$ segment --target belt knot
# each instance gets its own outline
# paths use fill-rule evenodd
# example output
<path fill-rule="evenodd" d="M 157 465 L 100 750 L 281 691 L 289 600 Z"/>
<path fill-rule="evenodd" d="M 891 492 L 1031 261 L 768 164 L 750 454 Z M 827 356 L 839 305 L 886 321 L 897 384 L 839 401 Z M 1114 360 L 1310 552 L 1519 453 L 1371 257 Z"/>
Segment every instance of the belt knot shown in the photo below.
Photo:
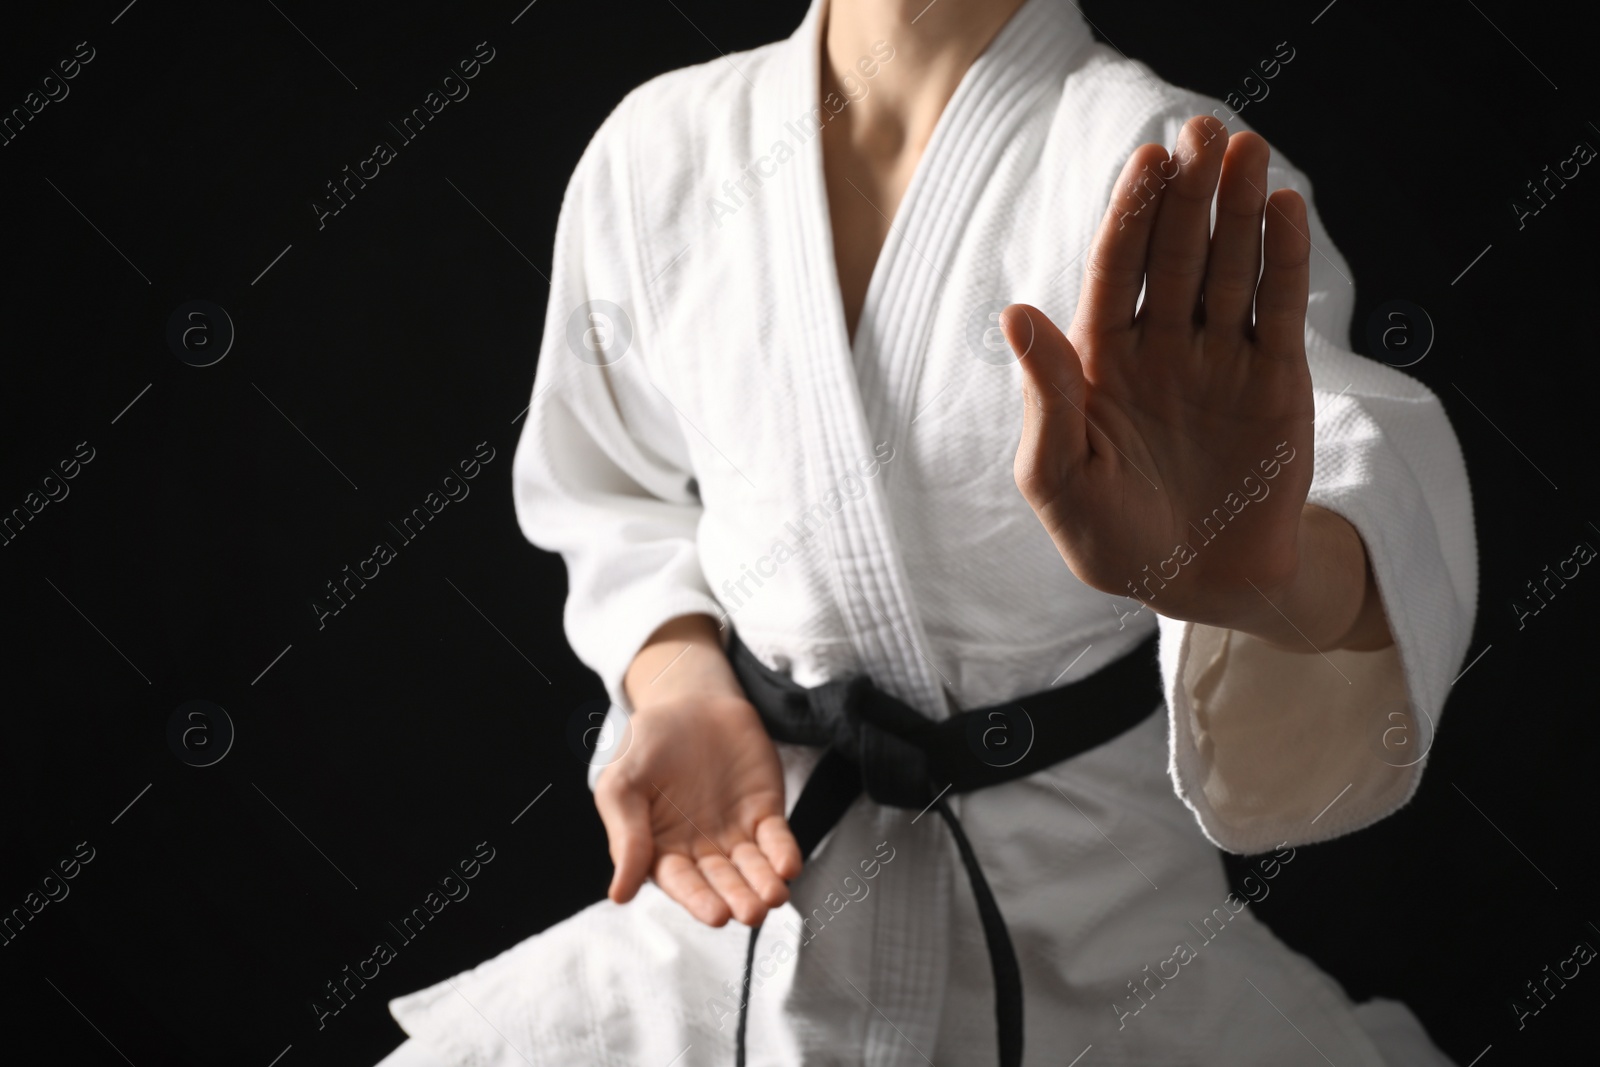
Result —
<path fill-rule="evenodd" d="M 929 751 L 937 741 L 937 724 L 895 697 L 879 689 L 864 675 L 827 682 L 806 692 L 813 712 L 819 721 L 835 724 L 834 746 L 850 756 L 859 768 L 864 789 L 871 799 L 886 806 L 914 809 L 925 808 L 934 798 Z"/>

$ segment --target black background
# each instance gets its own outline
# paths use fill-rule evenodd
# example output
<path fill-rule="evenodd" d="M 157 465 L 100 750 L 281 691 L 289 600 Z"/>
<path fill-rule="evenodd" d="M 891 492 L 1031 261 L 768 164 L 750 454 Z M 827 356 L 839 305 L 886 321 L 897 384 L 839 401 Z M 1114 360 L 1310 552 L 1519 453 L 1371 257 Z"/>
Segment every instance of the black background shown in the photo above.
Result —
<path fill-rule="evenodd" d="M 788 35 L 804 5 L 676 1 L 441 4 L 53 2 L 8 6 L 0 42 L 0 108 L 9 111 L 84 39 L 97 55 L 0 155 L 6 286 L 0 296 L 0 511 L 8 513 L 84 440 L 96 458 L 0 552 L 0 591 L 6 611 L 0 911 L 7 913 L 81 840 L 97 856 L 1 953 L 5 1059 L 30 1045 L 73 1064 L 262 1064 L 370 1064 L 401 1039 L 384 1002 L 474 965 L 602 896 L 610 867 L 566 723 L 600 689 L 561 637 L 562 565 L 523 542 L 512 514 L 508 472 L 533 369 L 560 193 L 588 137 L 625 92 L 653 74 Z M 1592 475 L 1594 248 L 1600 179 L 1591 164 L 1520 231 L 1510 201 L 1524 181 L 1600 139 L 1590 41 L 1546 5 L 1509 4 L 1100 2 L 1085 5 L 1100 34 L 1174 82 L 1223 95 L 1285 39 L 1298 55 L 1243 115 L 1317 182 L 1317 206 L 1357 279 L 1356 349 L 1372 309 L 1395 298 L 1425 307 L 1439 336 L 1414 373 L 1442 396 L 1465 449 L 1474 487 L 1483 579 L 1477 632 L 1418 797 L 1404 812 L 1351 839 L 1304 849 L 1258 912 L 1357 996 L 1401 996 L 1460 1064 L 1534 1063 L 1589 1047 L 1600 979 L 1587 968 L 1519 1033 L 1509 1000 L 1582 938 L 1597 946 L 1593 701 L 1579 697 L 1600 583 L 1588 567 L 1521 630 L 1510 605 L 1524 582 L 1600 536 Z M 496 851 L 472 885 L 320 1032 L 308 1002 L 346 964 L 355 965 L 480 840 Z M 435 522 L 320 632 L 309 604 L 482 441 L 496 456 Z M 471 86 L 320 232 L 310 204 L 345 164 L 354 165 L 481 40 L 496 52 Z M 202 769 L 180 763 L 166 740 L 172 710 L 196 697 L 221 704 L 238 730 L 226 759 Z M 222 305 L 238 332 L 227 358 L 204 369 L 182 363 L 165 342 L 168 316 L 195 298 Z"/>

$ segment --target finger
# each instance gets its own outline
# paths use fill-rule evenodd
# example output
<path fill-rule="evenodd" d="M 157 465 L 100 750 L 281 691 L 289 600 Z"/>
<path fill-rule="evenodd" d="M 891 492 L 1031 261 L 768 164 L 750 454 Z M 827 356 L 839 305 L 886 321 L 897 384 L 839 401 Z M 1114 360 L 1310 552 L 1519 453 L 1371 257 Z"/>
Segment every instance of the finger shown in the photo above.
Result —
<path fill-rule="evenodd" d="M 682 853 L 667 853 L 657 863 L 654 875 L 656 882 L 668 896 L 683 906 L 699 921 L 713 927 L 722 927 L 732 915 L 724 897 L 710 885 L 695 862 Z"/>
<path fill-rule="evenodd" d="M 1261 269 L 1262 230 L 1270 149 L 1259 135 L 1246 131 L 1231 136 L 1223 161 L 1217 200 L 1217 216 L 1211 242 L 1204 291 L 1204 320 L 1208 331 L 1226 331 L 1243 337 L 1250 330 L 1252 306 Z"/>
<path fill-rule="evenodd" d="M 788 891 L 783 879 L 778 876 L 758 845 L 753 842 L 741 842 L 730 851 L 730 858 L 748 885 L 767 908 L 779 907 L 788 900 Z"/>
<path fill-rule="evenodd" d="M 705 879 L 726 903 L 734 918 L 748 926 L 755 926 L 765 918 L 767 907 L 731 861 L 719 852 L 699 857 L 698 866 Z"/>
<path fill-rule="evenodd" d="M 616 903 L 626 903 L 634 897 L 649 871 L 655 850 L 649 822 L 649 804 L 646 798 L 613 775 L 601 777 L 595 791 L 595 802 L 607 835 L 614 872 L 607 896 Z"/>
<path fill-rule="evenodd" d="M 1095 335 L 1130 328 L 1144 277 L 1149 241 L 1163 188 L 1176 173 L 1164 147 L 1146 143 L 1132 152 L 1116 183 L 1107 212 L 1091 244 L 1085 267 L 1077 314 L 1084 329 Z"/>
<path fill-rule="evenodd" d="M 780 815 L 771 815 L 758 822 L 755 831 L 756 842 L 776 875 L 787 881 L 798 876 L 802 868 L 803 860 L 798 844 L 785 818 Z"/>
<path fill-rule="evenodd" d="M 1173 157 L 1177 171 L 1162 196 L 1150 241 L 1145 300 L 1140 316 L 1153 325 L 1166 329 L 1193 330 L 1209 251 L 1211 208 L 1228 136 L 1225 127 L 1213 116 L 1196 116 L 1183 125 Z"/>
<path fill-rule="evenodd" d="M 1256 297 L 1256 352 L 1275 358 L 1293 358 L 1304 354 L 1305 317 L 1308 301 L 1310 244 L 1306 206 L 1301 196 L 1292 190 L 1281 189 L 1268 196 L 1264 240 L 1264 266 Z"/>
<path fill-rule="evenodd" d="M 1046 314 L 1028 305 L 1014 304 L 1002 311 L 1001 325 L 1023 368 L 1024 425 L 1014 470 L 1018 486 L 1030 503 L 1039 504 L 1053 497 L 1070 472 L 1088 457 L 1085 411 L 1087 388 L 1083 365 L 1073 345 Z"/>

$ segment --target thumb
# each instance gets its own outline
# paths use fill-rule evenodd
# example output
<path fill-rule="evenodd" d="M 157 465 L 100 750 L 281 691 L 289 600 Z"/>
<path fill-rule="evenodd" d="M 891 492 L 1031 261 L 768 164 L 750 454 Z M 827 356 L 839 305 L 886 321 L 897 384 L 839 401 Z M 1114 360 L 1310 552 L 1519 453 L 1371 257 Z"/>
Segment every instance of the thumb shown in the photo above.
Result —
<path fill-rule="evenodd" d="M 632 899 L 642 885 L 649 871 L 654 855 L 654 844 L 651 832 L 648 800 L 632 785 L 623 783 L 615 774 L 602 777 L 597 783 L 594 798 L 606 832 L 615 872 L 607 894 L 615 903 L 625 903 Z"/>
<path fill-rule="evenodd" d="M 1011 304 L 1001 314 L 1001 327 L 1021 366 L 1024 398 L 1024 424 L 1015 469 L 1018 484 L 1030 501 L 1053 497 L 1067 472 L 1084 461 L 1088 454 L 1085 408 L 1087 388 L 1080 357 L 1066 335 L 1041 311 L 1027 304 Z"/>

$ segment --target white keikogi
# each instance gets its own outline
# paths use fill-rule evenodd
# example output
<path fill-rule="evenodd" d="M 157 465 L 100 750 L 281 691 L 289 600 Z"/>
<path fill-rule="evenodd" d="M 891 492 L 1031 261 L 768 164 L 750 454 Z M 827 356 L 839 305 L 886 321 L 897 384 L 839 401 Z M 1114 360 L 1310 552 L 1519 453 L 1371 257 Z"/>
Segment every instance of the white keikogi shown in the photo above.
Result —
<path fill-rule="evenodd" d="M 818 101 L 819 2 L 789 40 L 662 76 L 633 91 L 605 122 L 579 163 L 563 202 L 535 390 L 514 467 L 517 516 L 530 541 L 564 555 L 570 574 L 567 634 L 623 712 L 622 677 L 636 650 L 663 621 L 690 612 L 726 617 L 760 658 L 808 685 L 855 671 L 934 718 L 1062 684 L 1114 660 L 1157 626 L 1169 710 L 1096 750 L 1031 777 L 953 799 L 995 892 L 1022 964 L 1028 1063 L 1064 1065 L 1092 1044 L 1084 1064 L 1444 1063 L 1406 1008 L 1388 1000 L 1356 1006 L 1308 960 L 1284 947 L 1230 891 L 1214 848 L 1277 854 L 1257 872 L 1259 892 L 1293 885 L 1292 846 L 1340 836 L 1388 815 L 1413 795 L 1449 683 L 1464 658 L 1477 599 L 1476 552 L 1465 466 L 1440 402 L 1416 380 L 1347 351 L 1354 285 L 1314 209 L 1307 342 L 1318 410 L 1314 466 L 1310 500 L 1348 518 L 1366 541 L 1396 645 L 1383 651 L 1295 655 L 1224 630 L 1177 622 L 1089 589 L 1073 577 L 1012 480 L 1022 417 L 1020 369 L 992 330 L 1002 305 L 1028 301 L 1065 326 L 1072 318 L 1087 249 L 1124 160 L 1142 142 L 1172 143 L 1190 115 L 1215 113 L 1233 132 L 1247 127 L 1216 100 L 1171 86 L 1093 38 L 1072 4 L 1029 0 L 970 68 L 939 120 L 876 264 L 853 345 L 846 339 L 816 129 L 843 100 Z M 823 844 L 761 932 L 749 1013 L 750 1064 L 993 1064 L 993 989 L 980 924 L 945 825 L 861 799 Z M 391 1002 L 391 1013 L 418 1042 L 446 1064 L 731 1064 L 747 929 L 702 927 L 651 884 L 625 907 L 602 901 L 463 975 Z M 819 753 L 781 745 L 791 805 Z M 1275 153 L 1269 183 L 1312 196 L 1307 178 Z M 1235 512 L 1271 485 L 1258 479 L 1219 506 Z M 893 61 L 891 40 L 860 68 Z"/>

